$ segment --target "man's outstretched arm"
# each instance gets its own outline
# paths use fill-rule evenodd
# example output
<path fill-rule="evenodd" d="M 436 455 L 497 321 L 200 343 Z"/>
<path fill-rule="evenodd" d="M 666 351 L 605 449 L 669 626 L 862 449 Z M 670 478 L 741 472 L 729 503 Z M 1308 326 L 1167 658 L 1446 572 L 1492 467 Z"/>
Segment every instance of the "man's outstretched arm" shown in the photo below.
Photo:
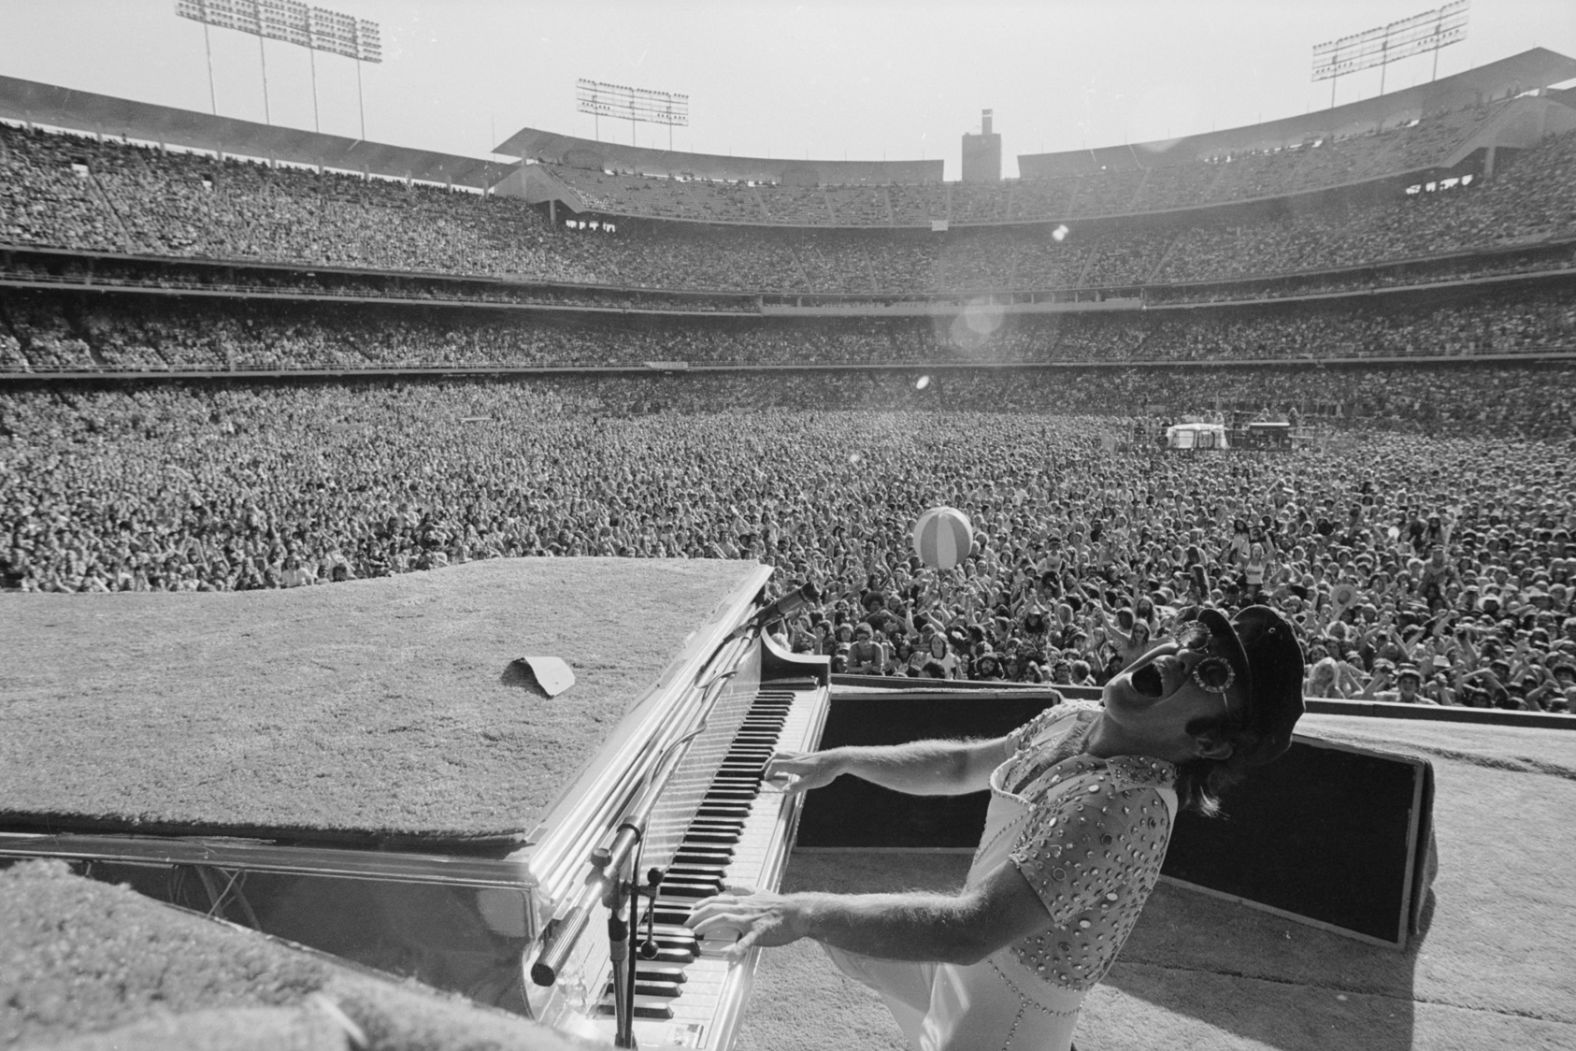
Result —
<path fill-rule="evenodd" d="M 845 773 L 896 791 L 918 795 L 959 795 L 987 789 L 991 772 L 1010 756 L 1012 745 L 1010 736 L 987 740 L 965 741 L 923 741 L 887 746 L 847 746 L 817 752 L 777 755 L 768 762 L 763 773 L 768 783 L 780 784 L 785 792 L 794 793 L 822 787 Z"/>
<path fill-rule="evenodd" d="M 723 953 L 731 963 L 740 961 L 749 949 L 784 945 L 805 938 L 881 959 L 971 964 L 1012 943 L 1050 927 L 1052 920 L 1041 900 L 1014 864 L 1007 860 L 980 883 L 953 894 L 909 893 L 846 895 L 806 892 L 785 895 L 761 892 L 724 893 L 697 903 L 688 924 L 703 939 L 737 938 Z"/>

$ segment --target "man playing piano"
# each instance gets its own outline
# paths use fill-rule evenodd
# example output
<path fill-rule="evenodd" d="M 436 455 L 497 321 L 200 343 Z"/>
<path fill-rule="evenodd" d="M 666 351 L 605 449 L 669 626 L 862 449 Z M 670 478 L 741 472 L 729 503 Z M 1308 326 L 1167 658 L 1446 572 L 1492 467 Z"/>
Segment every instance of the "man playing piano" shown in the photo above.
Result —
<path fill-rule="evenodd" d="M 880 993 L 913 1048 L 936 1051 L 970 1048 L 1068 1049 L 1084 994 L 1108 972 L 1157 880 L 1178 806 L 1214 814 L 1223 788 L 1285 752 L 1302 709 L 1303 654 L 1288 622 L 1269 607 L 1253 606 L 1228 619 L 1212 607 L 1189 611 L 1172 634 L 1106 684 L 1101 703 L 1061 703 L 1001 739 L 844 748 L 772 758 L 765 775 L 795 793 L 824 786 L 845 772 L 898 791 L 942 795 L 992 790 L 986 826 L 963 889 L 951 894 L 903 893 L 870 895 L 726 893 L 698 903 L 689 923 L 702 938 L 737 937 L 726 954 L 738 960 L 752 947 L 778 946 L 806 937 L 821 942 L 839 969 Z"/>

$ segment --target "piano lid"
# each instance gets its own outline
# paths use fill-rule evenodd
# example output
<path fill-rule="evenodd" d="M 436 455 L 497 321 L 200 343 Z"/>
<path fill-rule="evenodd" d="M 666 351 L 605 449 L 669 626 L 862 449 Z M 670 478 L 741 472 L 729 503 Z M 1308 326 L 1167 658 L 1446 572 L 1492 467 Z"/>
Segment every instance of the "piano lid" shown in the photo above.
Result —
<path fill-rule="evenodd" d="M 607 734 L 657 680 L 698 626 L 749 603 L 768 572 L 757 563 L 702 560 L 506 559 L 364 581 L 248 593 L 0 596 L 0 622 L 8 653 L 0 690 L 8 731 L 0 737 L 0 829 L 253 837 L 337 846 L 499 853 L 517 847 L 601 747 Z M 574 669 L 575 685 L 552 698 L 521 687 L 507 669 L 522 654 L 558 655 Z"/>

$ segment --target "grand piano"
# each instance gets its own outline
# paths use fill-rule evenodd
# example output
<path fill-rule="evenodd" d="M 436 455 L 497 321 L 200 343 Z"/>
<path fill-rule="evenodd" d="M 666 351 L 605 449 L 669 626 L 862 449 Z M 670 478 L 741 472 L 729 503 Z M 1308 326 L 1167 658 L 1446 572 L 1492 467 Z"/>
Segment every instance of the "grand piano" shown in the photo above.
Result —
<path fill-rule="evenodd" d="M 777 608 L 765 603 L 769 569 L 754 563 L 697 560 L 506 559 L 390 578 L 247 594 L 0 596 L 0 632 L 7 640 L 9 668 L 0 673 L 0 861 L 53 856 L 91 877 L 129 884 L 152 897 L 527 1016 L 569 1033 L 641 1048 L 727 1048 L 748 998 L 756 961 L 729 968 L 683 926 L 691 903 L 730 884 L 778 887 L 798 821 L 799 801 L 762 787 L 761 766 L 772 751 L 815 748 L 826 717 L 830 683 L 826 660 L 788 654 L 765 630 Z"/>

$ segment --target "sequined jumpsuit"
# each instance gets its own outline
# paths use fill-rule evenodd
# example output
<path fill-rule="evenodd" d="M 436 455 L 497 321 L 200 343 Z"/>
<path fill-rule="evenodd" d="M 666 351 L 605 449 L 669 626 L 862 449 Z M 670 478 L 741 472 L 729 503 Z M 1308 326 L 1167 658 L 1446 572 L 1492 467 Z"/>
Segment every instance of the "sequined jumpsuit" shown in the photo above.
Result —
<path fill-rule="evenodd" d="M 842 972 L 879 992 L 916 1051 L 1067 1051 L 1085 993 L 1108 972 L 1159 876 L 1176 809 L 1175 769 L 1169 762 L 1129 756 L 1100 759 L 1080 751 L 1100 706 L 1076 702 L 1057 705 L 1015 732 L 1015 753 L 993 772 L 986 828 L 967 877 L 971 885 L 1009 859 L 1037 891 L 1054 923 L 1043 933 L 1018 941 L 971 965 L 885 961 L 830 947 L 825 949 Z"/>

